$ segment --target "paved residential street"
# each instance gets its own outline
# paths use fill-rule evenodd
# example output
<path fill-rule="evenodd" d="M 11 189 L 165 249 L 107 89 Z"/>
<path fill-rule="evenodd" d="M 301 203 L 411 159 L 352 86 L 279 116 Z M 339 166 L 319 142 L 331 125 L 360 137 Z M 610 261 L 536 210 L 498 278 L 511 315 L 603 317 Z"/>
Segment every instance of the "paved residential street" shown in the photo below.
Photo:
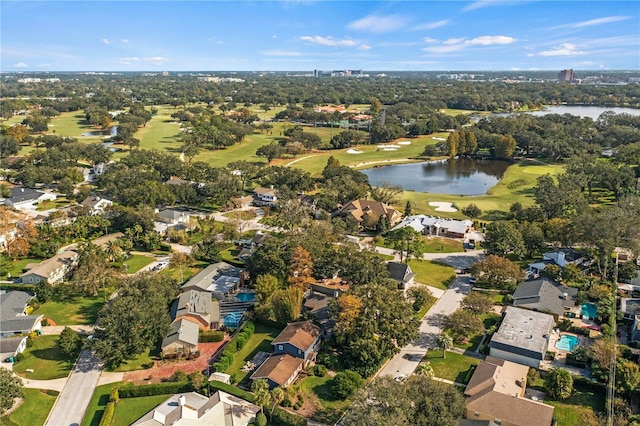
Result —
<path fill-rule="evenodd" d="M 412 374 L 426 354 L 428 349 L 436 347 L 436 339 L 441 330 L 440 326 L 443 317 L 452 313 L 457 309 L 467 293 L 471 290 L 472 286 L 469 282 L 469 276 L 465 275 L 457 278 L 432 307 L 422 320 L 420 327 L 420 335 L 418 339 L 406 346 L 397 354 L 379 371 L 378 375 L 382 376 L 386 375 L 390 375 L 394 377 L 406 377 Z"/>
<path fill-rule="evenodd" d="M 100 376 L 103 365 L 93 353 L 85 350 L 81 354 L 54 406 L 46 422 L 46 426 L 62 426 L 79 425 L 82 420 Z"/>

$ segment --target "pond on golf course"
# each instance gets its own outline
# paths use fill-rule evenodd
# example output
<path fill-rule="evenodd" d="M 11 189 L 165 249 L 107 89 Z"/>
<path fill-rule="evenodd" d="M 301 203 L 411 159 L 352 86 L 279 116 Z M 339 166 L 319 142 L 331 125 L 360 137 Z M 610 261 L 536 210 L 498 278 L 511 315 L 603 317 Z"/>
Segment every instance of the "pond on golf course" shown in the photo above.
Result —
<path fill-rule="evenodd" d="M 491 160 L 482 160 L 467 158 L 452 159 L 406 164 L 397 164 L 360 170 L 369 177 L 370 185 L 379 186 L 386 182 L 395 185 L 399 185 L 405 190 L 411 190 L 419 192 L 459 195 L 479 195 L 484 194 L 492 187 L 499 182 L 510 163 L 505 161 Z"/>

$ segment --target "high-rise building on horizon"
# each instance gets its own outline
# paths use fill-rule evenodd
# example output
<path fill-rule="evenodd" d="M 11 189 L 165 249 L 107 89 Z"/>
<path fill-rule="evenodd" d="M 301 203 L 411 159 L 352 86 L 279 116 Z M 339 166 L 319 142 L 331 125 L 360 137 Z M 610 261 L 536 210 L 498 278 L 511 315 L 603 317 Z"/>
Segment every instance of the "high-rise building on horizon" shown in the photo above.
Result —
<path fill-rule="evenodd" d="M 563 69 L 558 75 L 558 81 L 563 82 L 572 82 L 575 78 L 574 72 L 573 69 Z"/>

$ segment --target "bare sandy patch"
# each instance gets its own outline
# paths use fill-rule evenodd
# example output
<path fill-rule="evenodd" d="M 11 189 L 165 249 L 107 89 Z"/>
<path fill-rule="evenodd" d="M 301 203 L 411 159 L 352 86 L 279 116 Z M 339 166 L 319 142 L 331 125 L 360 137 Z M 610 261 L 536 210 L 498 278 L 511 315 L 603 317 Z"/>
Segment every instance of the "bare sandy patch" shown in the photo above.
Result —
<path fill-rule="evenodd" d="M 453 207 L 453 204 L 449 202 L 429 202 L 429 205 L 435 207 L 435 211 L 448 212 L 457 212 L 457 209 Z"/>

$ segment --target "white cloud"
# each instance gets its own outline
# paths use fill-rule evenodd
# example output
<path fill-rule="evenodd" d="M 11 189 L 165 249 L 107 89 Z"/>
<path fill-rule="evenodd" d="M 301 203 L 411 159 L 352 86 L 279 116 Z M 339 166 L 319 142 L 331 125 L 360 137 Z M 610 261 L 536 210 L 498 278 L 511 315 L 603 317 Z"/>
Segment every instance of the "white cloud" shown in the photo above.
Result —
<path fill-rule="evenodd" d="M 357 48 L 360 50 L 370 50 L 372 47 L 371 46 L 366 44 L 363 44 Z"/>
<path fill-rule="evenodd" d="M 607 24 L 621 21 L 626 20 L 631 18 L 631 16 L 623 16 L 617 15 L 619 16 L 612 16 L 594 19 L 565 25 L 559 27 L 574 28 L 580 28 L 593 26 Z"/>
<path fill-rule="evenodd" d="M 466 6 L 462 9 L 465 12 L 496 5 L 496 4 L 502 2 L 499 0 L 480 0 L 475 2 L 474 2 Z"/>
<path fill-rule="evenodd" d="M 448 25 L 451 21 L 447 19 L 448 20 L 441 20 L 439 21 L 422 24 L 416 25 L 412 27 L 412 30 L 431 30 L 439 28 Z"/>
<path fill-rule="evenodd" d="M 272 35 L 272 38 L 275 39 L 277 38 L 277 35 Z"/>
<path fill-rule="evenodd" d="M 510 44 L 516 41 L 514 38 L 506 36 L 481 36 L 464 42 L 473 45 L 481 45 L 485 46 L 494 45 L 503 45 Z"/>
<path fill-rule="evenodd" d="M 469 47 L 478 46 L 507 45 L 518 41 L 513 37 L 498 35 L 500 36 L 482 36 L 471 39 L 459 38 L 453 38 L 443 41 L 440 45 L 424 47 L 423 51 L 434 53 L 449 53 L 459 51 Z M 430 43 L 436 42 L 438 40 L 429 39 L 425 39 L 425 42 Z"/>
<path fill-rule="evenodd" d="M 426 43 L 430 44 L 438 42 L 438 40 L 430 37 L 426 37 L 422 40 Z"/>
<path fill-rule="evenodd" d="M 130 41 L 127 39 L 121 39 L 121 42 L 125 44 L 128 44 Z"/>
<path fill-rule="evenodd" d="M 294 51 L 274 50 L 269 50 L 261 52 L 262 55 L 267 56 L 293 57 L 302 56 L 301 52 Z"/>
<path fill-rule="evenodd" d="M 385 16 L 369 15 L 355 21 L 350 22 L 347 26 L 348 29 L 376 33 L 382 33 L 391 32 L 401 28 L 406 25 L 407 19 L 400 15 L 391 15 Z"/>
<path fill-rule="evenodd" d="M 109 45 L 110 43 L 110 41 L 106 38 L 104 38 L 100 40 L 106 45 Z"/>
<path fill-rule="evenodd" d="M 19 62 L 17 63 L 16 63 L 11 67 L 15 68 L 22 69 L 30 67 L 27 64 L 23 62 Z"/>
<path fill-rule="evenodd" d="M 168 62 L 168 58 L 160 56 L 155 56 L 153 57 L 149 57 L 142 59 L 146 62 L 153 65 L 162 65 Z"/>
<path fill-rule="evenodd" d="M 119 64 L 128 65 L 129 65 L 135 62 L 139 62 L 140 60 L 140 58 L 136 57 L 126 57 L 124 58 L 120 58 L 118 61 Z"/>
<path fill-rule="evenodd" d="M 571 43 L 563 43 L 558 46 L 554 47 L 550 50 L 542 51 L 536 55 L 546 57 L 557 56 L 571 56 L 582 55 L 586 54 L 586 52 L 578 50 L 576 45 Z"/>
<path fill-rule="evenodd" d="M 326 37 L 320 36 L 301 36 L 300 40 L 308 42 L 314 44 L 337 47 L 351 47 L 356 45 L 355 41 L 348 39 L 335 39 L 331 36 Z"/>

